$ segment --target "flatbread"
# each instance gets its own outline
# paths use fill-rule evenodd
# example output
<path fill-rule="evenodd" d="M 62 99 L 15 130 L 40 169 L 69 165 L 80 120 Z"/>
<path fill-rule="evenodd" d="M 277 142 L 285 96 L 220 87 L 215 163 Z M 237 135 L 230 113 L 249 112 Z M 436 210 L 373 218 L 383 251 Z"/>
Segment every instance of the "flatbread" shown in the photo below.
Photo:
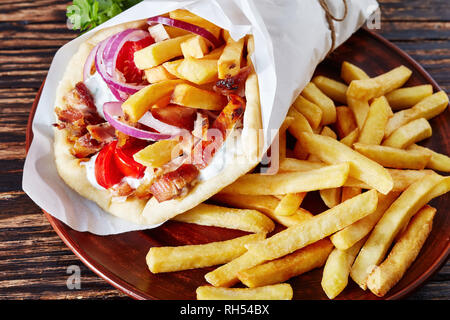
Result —
<path fill-rule="evenodd" d="M 243 118 L 243 126 L 241 138 L 242 151 L 233 163 L 227 163 L 220 174 L 208 180 L 200 181 L 184 196 L 159 203 L 153 196 L 149 201 L 130 196 L 126 201 L 120 202 L 113 201 L 111 194 L 105 190 L 100 190 L 91 185 L 87 178 L 85 166 L 80 165 L 80 161 L 70 153 L 71 144 L 67 140 L 67 134 L 65 130 L 59 130 L 55 128 L 54 152 L 57 171 L 66 184 L 82 196 L 93 201 L 106 212 L 137 224 L 152 225 L 161 223 L 196 206 L 206 200 L 237 179 L 254 168 L 261 160 L 262 141 L 259 133 L 262 128 L 258 83 L 256 74 L 252 72 L 246 80 L 246 107 Z M 113 34 L 129 28 L 138 28 L 146 25 L 146 21 L 134 21 L 100 31 L 79 46 L 78 51 L 69 62 L 56 93 L 56 106 L 63 106 L 63 96 L 72 89 L 78 81 L 82 81 L 83 77 L 82 72 L 85 60 L 94 46 L 101 41 Z"/>

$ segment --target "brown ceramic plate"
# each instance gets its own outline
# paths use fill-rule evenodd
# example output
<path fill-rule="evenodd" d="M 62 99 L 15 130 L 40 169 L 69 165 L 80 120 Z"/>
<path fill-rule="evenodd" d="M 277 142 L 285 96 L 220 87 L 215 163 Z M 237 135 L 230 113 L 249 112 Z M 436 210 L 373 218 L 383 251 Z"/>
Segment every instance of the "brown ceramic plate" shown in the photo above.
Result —
<path fill-rule="evenodd" d="M 126 233 L 110 236 L 97 236 L 91 233 L 75 231 L 50 215 L 44 212 L 54 229 L 70 249 L 91 269 L 111 284 L 133 298 L 140 299 L 152 299 L 175 300 L 195 299 L 195 291 L 198 286 L 207 284 L 203 276 L 214 267 L 172 273 L 152 274 L 146 266 L 145 257 L 150 247 L 163 245 L 170 246 L 207 243 L 212 241 L 225 240 L 245 234 L 244 232 L 214 227 L 206 227 L 170 221 L 153 230 Z M 439 90 L 438 85 L 419 64 L 402 51 L 383 38 L 367 30 L 361 29 L 356 33 L 317 68 L 317 74 L 324 74 L 338 79 L 342 61 L 347 60 L 361 67 L 371 76 L 378 75 L 402 64 L 414 71 L 406 86 L 432 83 L 435 91 Z M 438 210 L 432 231 L 417 259 L 400 282 L 386 295 L 384 299 L 395 299 L 402 298 L 417 288 L 446 262 L 449 252 L 450 216 L 447 211 L 450 195 L 445 195 L 431 202 Z M 317 269 L 289 280 L 294 289 L 294 299 L 327 299 L 320 285 L 322 269 Z M 430 121 L 434 132 L 432 137 L 421 144 L 443 153 L 450 154 L 449 137 L 449 111 Z M 348 286 L 336 299 L 379 299 L 369 292 L 362 290 L 351 280 Z M 314 213 L 318 213 L 325 209 L 319 197 L 312 192 L 305 200 L 305 207 Z M 29 120 L 27 134 L 27 149 L 32 139 L 31 123 L 40 95 L 40 91 L 36 98 Z"/>

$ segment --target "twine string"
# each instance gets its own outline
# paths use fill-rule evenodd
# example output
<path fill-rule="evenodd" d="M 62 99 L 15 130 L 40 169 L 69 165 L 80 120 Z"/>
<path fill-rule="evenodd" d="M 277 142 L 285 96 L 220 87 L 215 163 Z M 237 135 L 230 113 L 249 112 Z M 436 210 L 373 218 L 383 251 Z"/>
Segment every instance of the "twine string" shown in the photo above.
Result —
<path fill-rule="evenodd" d="M 331 32 L 331 36 L 332 44 L 328 54 L 330 54 L 334 49 L 336 41 L 336 33 L 333 21 L 341 22 L 344 21 L 347 16 L 348 12 L 348 7 L 347 0 L 342 0 L 344 5 L 344 13 L 342 18 L 338 18 L 332 14 L 331 10 L 330 10 L 326 1 L 327 0 L 319 0 L 319 2 L 321 6 L 324 10 L 325 11 L 325 15 L 329 28 Z"/>

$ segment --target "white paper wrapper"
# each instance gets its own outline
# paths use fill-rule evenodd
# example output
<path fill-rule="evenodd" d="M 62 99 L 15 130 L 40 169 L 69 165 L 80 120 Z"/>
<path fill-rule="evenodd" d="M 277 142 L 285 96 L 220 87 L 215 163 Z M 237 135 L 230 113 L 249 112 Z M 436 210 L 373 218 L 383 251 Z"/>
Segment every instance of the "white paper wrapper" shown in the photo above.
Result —
<path fill-rule="evenodd" d="M 57 51 L 50 67 L 32 125 L 34 137 L 25 162 L 23 177 L 23 189 L 37 205 L 75 230 L 86 231 L 101 235 L 113 234 L 156 227 L 137 225 L 117 218 L 105 212 L 92 202 L 80 196 L 63 182 L 56 170 L 53 153 L 53 141 L 54 105 L 56 88 L 63 75 L 66 65 L 83 41 L 100 29 L 129 21 L 143 19 L 180 8 L 185 8 L 229 31 L 234 40 L 240 38 L 246 34 L 253 34 L 255 41 L 255 52 L 252 58 L 257 72 L 259 82 L 263 125 L 266 149 L 272 141 L 271 129 L 279 129 L 292 102 L 310 80 L 317 65 L 325 58 L 331 47 L 331 34 L 326 20 L 324 11 L 317 0 L 210 0 L 156 1 L 148 0 L 142 2 L 91 31 L 66 44 Z M 375 0 L 348 0 L 348 13 L 344 22 L 334 22 L 336 31 L 336 47 L 351 36 L 379 6 Z M 344 10 L 343 0 L 329 0 L 328 4 L 335 17 L 342 17 Z"/>

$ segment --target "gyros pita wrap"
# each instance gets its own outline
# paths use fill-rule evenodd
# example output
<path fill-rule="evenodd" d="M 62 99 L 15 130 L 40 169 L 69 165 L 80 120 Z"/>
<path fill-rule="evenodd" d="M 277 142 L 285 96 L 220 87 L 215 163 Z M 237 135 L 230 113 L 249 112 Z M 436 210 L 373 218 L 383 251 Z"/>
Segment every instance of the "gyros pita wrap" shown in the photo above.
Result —
<path fill-rule="evenodd" d="M 82 164 L 83 159 L 76 158 L 71 152 L 72 144 L 68 139 L 68 131 L 55 128 L 54 153 L 57 171 L 67 185 L 84 197 L 93 201 L 105 211 L 123 219 L 142 225 L 153 225 L 161 223 L 196 206 L 206 200 L 237 179 L 254 168 L 261 161 L 261 139 L 259 132 L 262 128 L 258 84 L 257 77 L 252 67 L 252 69 L 245 82 L 245 94 L 246 104 L 242 122 L 241 141 L 236 148 L 234 161 L 226 161 L 222 170 L 217 174 L 209 179 L 198 181 L 187 193 L 170 200 L 159 202 L 153 196 L 149 199 L 140 199 L 132 195 L 127 197 L 125 201 L 114 201 L 114 196 L 107 190 L 98 189 L 88 180 L 86 166 Z M 56 92 L 56 107 L 64 106 L 64 97 L 78 82 L 83 81 L 83 67 L 88 56 L 92 49 L 101 41 L 112 35 L 129 28 L 136 28 L 143 29 L 148 26 L 146 21 L 134 21 L 101 30 L 80 45 L 78 50 L 68 63 L 63 77 Z M 249 43 L 247 55 L 251 54 L 251 47 Z"/>

